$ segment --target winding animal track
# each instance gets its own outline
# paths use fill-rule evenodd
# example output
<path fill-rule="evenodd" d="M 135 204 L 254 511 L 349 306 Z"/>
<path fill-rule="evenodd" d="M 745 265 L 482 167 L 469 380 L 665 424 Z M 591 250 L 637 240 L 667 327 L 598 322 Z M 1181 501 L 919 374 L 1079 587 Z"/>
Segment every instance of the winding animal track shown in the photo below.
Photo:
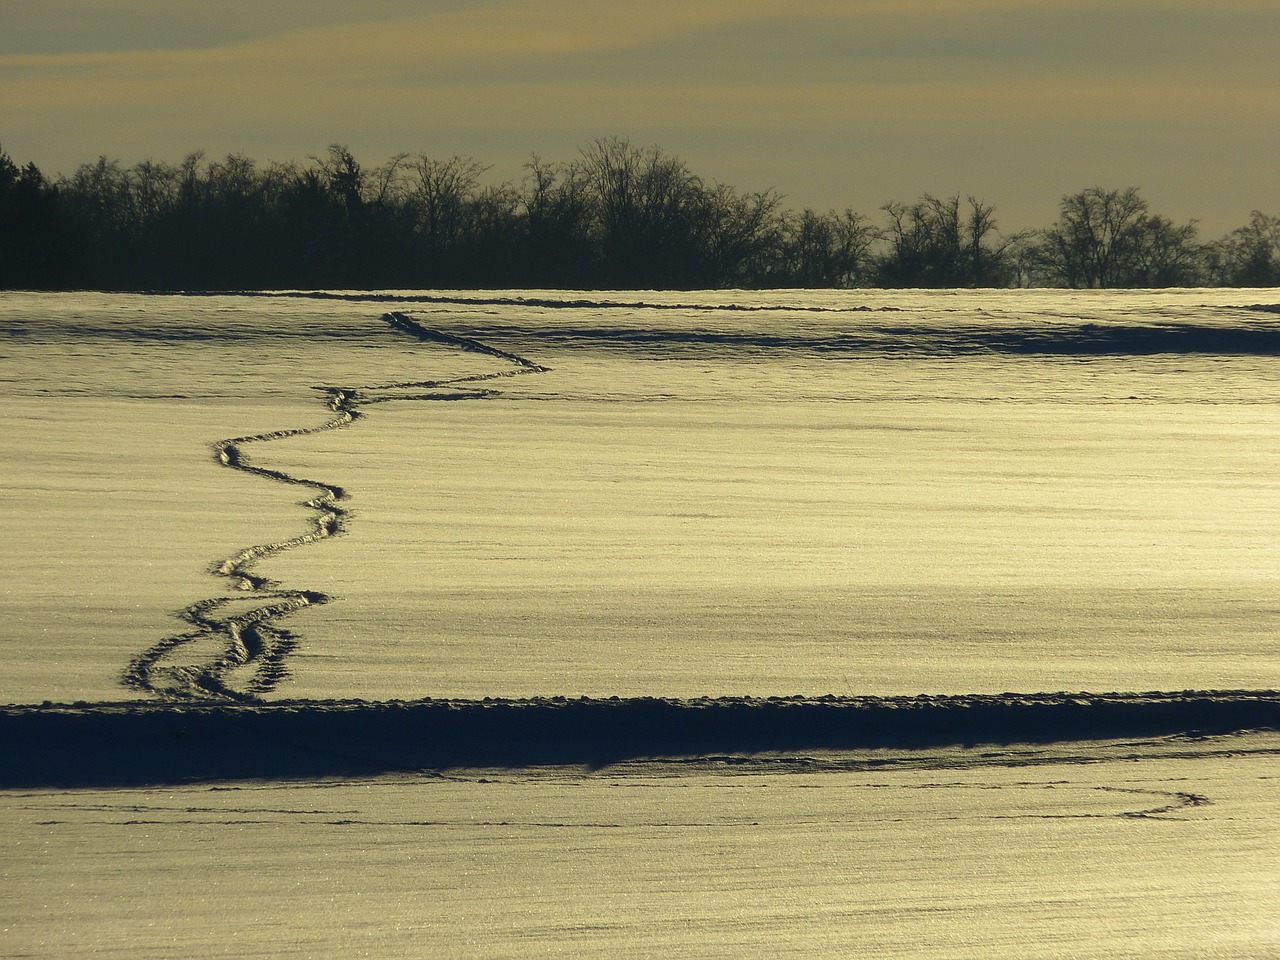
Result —
<path fill-rule="evenodd" d="M 212 448 L 220 466 L 316 492 L 300 504 L 313 512 L 309 530 L 287 539 L 252 545 L 216 563 L 212 572 L 231 581 L 246 596 L 205 598 L 190 605 L 178 615 L 193 629 L 161 640 L 132 661 L 122 677 L 128 686 L 169 699 L 253 700 L 274 688 L 285 675 L 284 659 L 296 646 L 296 636 L 277 622 L 301 608 L 328 603 L 332 598 L 318 591 L 288 588 L 253 570 L 260 559 L 341 534 L 346 530 L 345 491 L 336 484 L 294 476 L 247 460 L 244 449 L 251 445 L 346 428 L 360 417 L 359 407 L 396 400 L 445 401 L 480 399 L 496 395 L 497 391 L 481 388 L 455 389 L 463 385 L 549 370 L 535 362 L 477 341 L 425 327 L 404 313 L 392 312 L 381 317 L 392 329 L 427 343 L 440 344 L 500 359 L 512 365 L 513 369 L 441 380 L 426 380 L 357 387 L 318 387 L 334 416 L 317 426 L 288 429 L 220 440 Z M 248 610 L 227 610 L 244 605 Z"/>

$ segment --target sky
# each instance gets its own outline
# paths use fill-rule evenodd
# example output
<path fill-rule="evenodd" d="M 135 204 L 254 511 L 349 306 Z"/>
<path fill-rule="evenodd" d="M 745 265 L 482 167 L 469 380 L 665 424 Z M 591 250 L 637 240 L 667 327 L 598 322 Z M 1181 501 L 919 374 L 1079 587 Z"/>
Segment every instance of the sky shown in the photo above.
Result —
<path fill-rule="evenodd" d="M 197 149 L 214 158 L 235 152 L 263 161 L 304 160 L 339 142 L 369 167 L 397 154 L 468 155 L 490 166 L 490 182 L 519 181 L 531 153 L 550 161 L 574 159 L 594 138 L 616 136 L 677 155 L 698 175 L 748 191 L 775 189 L 788 207 L 861 211 L 873 217 L 888 202 L 960 193 L 991 203 L 1005 232 L 1052 223 L 1062 196 L 1090 186 L 1139 187 L 1153 210 L 1216 236 L 1246 222 L 1252 209 L 1280 215 L 1280 2 L 1273 0 L 401 0 L 0 0 L 0 149 L 53 175 L 102 156 L 130 165 L 145 159 L 175 163 Z"/>

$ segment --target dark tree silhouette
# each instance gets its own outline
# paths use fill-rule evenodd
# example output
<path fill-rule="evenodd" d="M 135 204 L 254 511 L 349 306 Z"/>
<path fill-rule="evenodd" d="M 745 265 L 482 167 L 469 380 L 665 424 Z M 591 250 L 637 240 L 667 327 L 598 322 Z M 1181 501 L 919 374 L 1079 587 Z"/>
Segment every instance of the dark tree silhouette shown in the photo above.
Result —
<path fill-rule="evenodd" d="M 0 288 L 58 288 L 73 284 L 77 270 L 78 255 L 68 229 L 59 214 L 57 193 L 32 162 L 21 168 L 0 148 Z"/>
<path fill-rule="evenodd" d="M 593 232 L 593 201 L 587 176 L 579 164 L 548 164 L 535 154 L 527 164 L 526 190 L 523 196 L 524 233 L 520 261 L 522 265 L 519 280 L 522 285 L 561 287 L 591 287 L 597 270 Z"/>
<path fill-rule="evenodd" d="M 522 184 L 485 184 L 488 167 L 473 158 L 399 154 L 377 168 L 364 168 L 346 146 L 335 144 L 306 163 L 262 164 L 237 153 L 212 162 L 195 152 L 176 165 L 147 161 L 128 168 L 104 156 L 50 182 L 32 163 L 22 168 L 0 149 L 0 287 L 166 289 L 463 287 L 656 288 L 1045 285 L 1075 287 L 1280 284 L 1280 220 L 1255 211 L 1249 224 L 1210 244 L 1199 243 L 1195 223 L 1180 225 L 1151 211 L 1136 189 L 1090 188 L 1062 198 L 1058 220 L 1046 230 L 1001 236 L 991 205 L 974 198 L 923 196 L 912 204 L 888 203 L 882 228 L 855 211 L 789 211 L 775 191 L 745 192 L 697 176 L 677 157 L 616 138 L 595 140 L 564 164 L 531 157 Z"/>
<path fill-rule="evenodd" d="M 1280 217 L 1268 216 L 1254 209 L 1248 224 L 1238 228 L 1206 248 L 1205 265 L 1208 283 L 1225 286 L 1280 286 Z"/>
<path fill-rule="evenodd" d="M 1008 242 L 998 240 L 993 207 L 972 197 L 967 198 L 968 210 L 963 212 L 959 195 L 941 199 L 926 194 L 913 204 L 889 203 L 882 208 L 889 218 L 885 238 L 888 248 L 878 261 L 877 280 L 886 287 L 970 287 L 1007 285 L 1015 272 L 1007 252 Z"/>
<path fill-rule="evenodd" d="M 703 193 L 703 183 L 677 158 L 667 155 L 656 147 L 640 150 L 625 140 L 612 138 L 595 141 L 582 152 L 584 170 L 591 189 L 601 254 L 601 268 L 607 285 L 628 289 L 640 286 L 687 287 L 700 285 L 698 215 Z"/>
<path fill-rule="evenodd" d="M 787 285 L 806 288 L 840 288 L 860 285 L 867 278 L 871 263 L 870 251 L 879 234 L 862 215 L 852 212 L 819 214 L 806 208 L 801 214 L 784 219 L 784 266 L 778 278 Z"/>
<path fill-rule="evenodd" d="M 700 201 L 698 231 L 701 241 L 702 279 L 699 285 L 706 287 L 752 287 L 767 281 L 763 278 L 778 276 L 782 265 L 778 260 L 779 251 L 785 241 L 783 220 L 778 216 L 781 200 L 773 191 L 740 194 L 730 186 L 717 183 L 703 191 Z"/>
<path fill-rule="evenodd" d="M 1117 191 L 1094 187 L 1062 198 L 1058 222 L 1042 233 L 1038 259 L 1046 281 L 1053 285 L 1088 288 L 1133 287 L 1183 285 L 1197 282 L 1201 274 L 1202 252 L 1196 242 L 1195 223 L 1179 226 L 1166 218 L 1148 213 L 1148 205 L 1134 186 Z"/>

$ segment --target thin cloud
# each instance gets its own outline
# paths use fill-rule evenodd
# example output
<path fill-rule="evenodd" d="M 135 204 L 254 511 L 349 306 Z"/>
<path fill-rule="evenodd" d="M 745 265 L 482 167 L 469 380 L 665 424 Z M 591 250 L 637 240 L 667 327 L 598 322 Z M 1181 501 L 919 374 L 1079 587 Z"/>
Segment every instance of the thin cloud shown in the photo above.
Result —
<path fill-rule="evenodd" d="M 366 10 L 318 0 L 316 20 L 280 16 L 303 0 L 249 6 L 231 5 L 238 26 L 204 38 L 176 22 L 166 27 L 175 43 L 143 50 L 57 48 L 0 57 L 0 126 L 8 152 L 49 165 L 44 150 L 79 163 L 102 152 L 173 159 L 190 149 L 243 150 L 267 160 L 303 157 L 335 139 L 387 151 L 446 148 L 516 168 L 529 149 L 570 155 L 586 136 L 617 133 L 683 153 L 688 144 L 715 158 L 710 136 L 735 145 L 725 176 L 786 191 L 816 182 L 812 171 L 838 169 L 853 143 L 884 145 L 858 154 L 860 177 L 936 167 L 961 186 L 1007 166 L 1023 189 L 1030 189 L 1029 164 L 1044 165 L 1044 142 L 1055 143 L 1055 165 L 1074 164 L 1089 182 L 1114 169 L 1127 178 L 1144 155 L 1153 179 L 1176 183 L 1204 177 L 1187 146 L 1210 139 L 1237 149 L 1213 174 L 1221 182 L 1255 178 L 1280 148 L 1280 134 L 1263 121 L 1280 107 L 1280 85 L 1269 46 L 1280 30 L 1280 6 L 1236 0 L 1208 7 L 1188 0 L 977 0 L 960 5 L 948 0 L 658 0 L 644 5 L 567 0 L 432 3 L 381 0 Z M 1255 206 L 1274 205 L 1273 177 L 1252 185 Z M 124 19 L 161 6 L 132 0 L 115 6 Z M 828 204 L 840 207 L 852 199 L 833 179 Z"/>

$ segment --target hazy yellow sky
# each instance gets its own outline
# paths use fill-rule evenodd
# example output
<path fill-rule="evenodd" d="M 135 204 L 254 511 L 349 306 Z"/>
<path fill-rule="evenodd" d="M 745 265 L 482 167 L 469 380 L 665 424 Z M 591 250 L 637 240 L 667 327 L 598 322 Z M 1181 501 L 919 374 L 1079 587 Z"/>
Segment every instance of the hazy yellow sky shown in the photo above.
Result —
<path fill-rule="evenodd" d="M 239 151 L 261 160 L 303 159 L 339 141 L 370 166 L 395 153 L 469 154 L 493 166 L 493 180 L 518 180 L 531 151 L 553 160 L 572 158 L 590 138 L 613 135 L 665 147 L 702 175 L 745 189 L 777 188 L 790 206 L 851 207 L 873 214 L 885 201 L 964 192 L 992 202 L 1005 229 L 1048 224 L 1061 195 L 1088 186 L 1139 186 L 1154 208 L 1179 220 L 1197 218 L 1210 236 L 1245 222 L 1252 208 L 1280 214 L 1280 0 L 632 0 L 204 0 L 0 0 L 0 146 L 22 163 L 33 159 L 46 173 L 67 172 L 101 154 L 130 164 L 145 159 L 173 161 L 198 148 L 215 157 Z"/>

